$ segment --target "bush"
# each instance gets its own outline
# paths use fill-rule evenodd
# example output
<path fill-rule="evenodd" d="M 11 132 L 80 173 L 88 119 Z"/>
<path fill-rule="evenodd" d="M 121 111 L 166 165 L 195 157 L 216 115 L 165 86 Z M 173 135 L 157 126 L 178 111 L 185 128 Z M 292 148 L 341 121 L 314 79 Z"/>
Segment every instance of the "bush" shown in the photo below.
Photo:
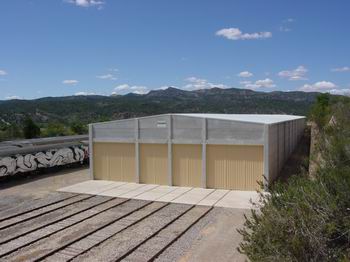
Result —
<path fill-rule="evenodd" d="M 325 93 L 326 94 L 320 94 L 316 99 L 316 103 L 312 106 L 311 111 L 311 117 L 314 122 L 319 126 L 317 127 L 323 128 L 326 124 L 329 119 L 330 111 L 330 102 L 331 98 L 329 94 Z"/>
<path fill-rule="evenodd" d="M 88 132 L 87 126 L 82 124 L 83 123 L 77 122 L 75 122 L 70 125 L 70 130 L 71 128 L 72 133 L 80 135 L 83 134 L 87 134 Z"/>
<path fill-rule="evenodd" d="M 49 123 L 47 127 L 44 131 L 44 136 L 50 137 L 61 136 L 70 135 L 70 134 L 66 129 L 66 128 L 63 124 L 55 122 L 51 122 L 53 123 Z"/>
<path fill-rule="evenodd" d="M 23 130 L 23 134 L 26 139 L 36 138 L 40 136 L 40 129 L 38 125 L 36 125 L 36 124 L 30 117 L 26 117 L 25 121 L 24 119 Z"/>
<path fill-rule="evenodd" d="M 322 125 L 319 144 L 319 151 L 322 159 L 315 178 L 310 180 L 306 174 L 292 177 L 286 185 L 278 182 L 270 189 L 270 195 L 261 195 L 262 207 L 257 211 L 252 211 L 252 215 L 246 218 L 245 227 L 239 231 L 243 237 L 243 241 L 240 246 L 239 251 L 247 255 L 251 261 L 349 261 L 350 255 L 350 118 L 350 103 L 348 99 L 342 98 L 330 103 L 320 98 L 314 108 L 319 108 L 311 115 Z M 328 125 L 324 124 L 330 121 Z"/>

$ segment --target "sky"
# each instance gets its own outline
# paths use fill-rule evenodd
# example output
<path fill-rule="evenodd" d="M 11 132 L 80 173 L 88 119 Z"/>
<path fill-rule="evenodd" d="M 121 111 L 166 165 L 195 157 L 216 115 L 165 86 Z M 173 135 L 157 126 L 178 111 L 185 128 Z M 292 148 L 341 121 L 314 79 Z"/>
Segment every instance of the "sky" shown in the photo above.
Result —
<path fill-rule="evenodd" d="M 155 0 L 1 0 L 0 5 L 0 100 L 21 98 L 28 99 L 51 96 L 86 95 L 93 94 L 104 95 L 134 93 L 144 94 L 154 89 L 163 89 L 169 86 L 190 90 L 216 87 L 225 88 L 246 88 L 258 91 L 316 91 L 350 95 L 350 1 L 346 0 L 234 0 L 179 0 L 173 1 Z"/>

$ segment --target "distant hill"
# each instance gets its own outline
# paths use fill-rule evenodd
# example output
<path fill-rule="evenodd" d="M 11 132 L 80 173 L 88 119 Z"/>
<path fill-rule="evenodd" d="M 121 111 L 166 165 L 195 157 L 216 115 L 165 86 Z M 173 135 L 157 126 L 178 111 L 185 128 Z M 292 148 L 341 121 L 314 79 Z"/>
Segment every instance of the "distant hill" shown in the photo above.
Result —
<path fill-rule="evenodd" d="M 306 115 L 318 93 L 292 92 L 283 92 L 279 91 L 269 92 L 257 92 L 252 90 L 232 88 L 226 89 L 215 88 L 190 91 L 186 91 L 170 87 L 164 90 L 155 90 L 143 95 L 132 94 L 111 96 L 99 96 L 95 95 L 85 96 L 49 97 L 31 100 L 16 100 L 0 101 L 0 122 L 18 123 L 22 121 L 25 115 L 30 115 L 37 123 L 46 123 L 52 121 L 58 121 L 63 123 L 67 123 L 79 120 L 84 123 L 113 119 L 120 119 L 138 116 L 167 113 L 197 112 L 218 113 L 245 113 L 286 114 Z"/>

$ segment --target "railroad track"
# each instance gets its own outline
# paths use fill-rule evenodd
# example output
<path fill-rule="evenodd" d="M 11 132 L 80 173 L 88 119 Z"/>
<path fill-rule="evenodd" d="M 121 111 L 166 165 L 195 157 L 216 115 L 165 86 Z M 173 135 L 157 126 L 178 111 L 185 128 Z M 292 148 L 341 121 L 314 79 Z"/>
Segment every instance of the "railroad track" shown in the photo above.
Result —
<path fill-rule="evenodd" d="M 32 202 L 12 210 L 2 210 L 0 214 L 4 214 L 5 218 L 0 218 L 0 261 L 153 261 L 177 240 L 188 230 L 211 211 L 212 207 L 139 200 L 77 194 L 65 194 L 52 196 L 50 201 L 44 200 Z"/>

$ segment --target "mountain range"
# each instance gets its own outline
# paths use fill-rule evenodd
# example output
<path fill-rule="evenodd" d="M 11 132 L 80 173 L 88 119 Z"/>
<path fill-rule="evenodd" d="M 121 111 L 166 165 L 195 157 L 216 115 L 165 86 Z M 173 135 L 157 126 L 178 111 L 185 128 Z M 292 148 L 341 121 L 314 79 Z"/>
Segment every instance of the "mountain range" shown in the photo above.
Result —
<path fill-rule="evenodd" d="M 124 95 L 101 96 L 97 95 L 81 96 L 47 97 L 30 100 L 8 100 L 0 101 L 0 120 L 4 123 L 20 123 L 27 114 L 38 123 L 46 123 L 52 121 L 56 121 L 66 123 L 77 121 L 84 123 L 150 115 L 155 114 L 170 113 L 181 113 L 185 112 L 190 113 L 200 112 L 213 113 L 250 113 L 273 114 L 285 114 L 306 115 L 319 93 L 313 92 L 303 92 L 299 91 L 287 92 L 278 91 L 268 92 L 261 92 L 245 89 L 230 88 L 224 89 L 218 88 L 204 89 L 192 91 L 187 91 L 171 87 L 163 90 L 154 90 L 142 95 L 131 93 Z"/>

